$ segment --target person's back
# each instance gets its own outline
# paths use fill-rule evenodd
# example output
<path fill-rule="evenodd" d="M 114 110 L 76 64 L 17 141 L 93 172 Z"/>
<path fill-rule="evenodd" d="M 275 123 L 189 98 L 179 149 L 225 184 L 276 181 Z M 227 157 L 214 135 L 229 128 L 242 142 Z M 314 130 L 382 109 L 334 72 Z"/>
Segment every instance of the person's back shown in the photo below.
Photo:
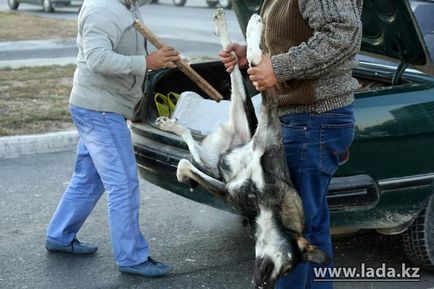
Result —
<path fill-rule="evenodd" d="M 99 0 L 97 1 L 85 1 L 78 17 L 78 27 L 77 44 L 79 52 L 77 58 L 77 67 L 74 77 L 74 84 L 71 94 L 70 103 L 87 109 L 116 112 L 121 114 L 128 118 L 132 117 L 133 107 L 142 96 L 142 86 L 146 72 L 145 53 L 145 40 L 141 34 L 136 31 L 132 25 L 135 19 L 141 20 L 141 16 L 136 6 L 131 6 L 131 9 L 127 9 L 124 4 L 117 0 Z"/>

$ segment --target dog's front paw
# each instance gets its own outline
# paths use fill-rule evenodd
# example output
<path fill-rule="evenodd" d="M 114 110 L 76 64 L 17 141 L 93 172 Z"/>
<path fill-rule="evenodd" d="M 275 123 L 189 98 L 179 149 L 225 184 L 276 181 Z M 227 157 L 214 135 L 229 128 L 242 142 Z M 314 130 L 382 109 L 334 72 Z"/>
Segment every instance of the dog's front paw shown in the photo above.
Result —
<path fill-rule="evenodd" d="M 156 125 L 161 128 L 166 123 L 171 121 L 171 119 L 170 118 L 165 116 L 160 116 L 162 117 L 158 117 L 155 122 Z"/>
<path fill-rule="evenodd" d="M 181 135 L 183 132 L 183 128 L 179 125 L 175 119 L 171 119 L 168 117 L 158 117 L 155 122 L 156 125 L 162 130 L 175 133 L 176 134 Z"/>

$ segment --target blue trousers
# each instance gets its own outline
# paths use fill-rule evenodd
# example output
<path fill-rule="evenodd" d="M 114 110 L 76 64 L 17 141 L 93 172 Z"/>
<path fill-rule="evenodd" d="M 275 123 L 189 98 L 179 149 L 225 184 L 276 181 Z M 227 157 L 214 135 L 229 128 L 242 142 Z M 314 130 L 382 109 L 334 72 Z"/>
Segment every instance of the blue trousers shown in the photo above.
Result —
<path fill-rule="evenodd" d="M 129 266 L 138 264 L 147 260 L 148 256 L 148 245 L 139 228 L 139 216 L 140 194 L 136 163 L 131 140 L 131 135 L 123 116 L 115 113 L 91 111 L 71 105 L 70 109 L 73 121 L 78 131 L 80 137 L 77 149 L 74 173 L 52 218 L 47 230 L 47 240 L 65 245 L 71 242 L 95 206 L 104 191 L 107 191 L 109 223 L 113 254 L 117 264 L 123 266 Z"/>
<path fill-rule="evenodd" d="M 354 134 L 354 126 L 353 105 L 318 114 L 314 113 L 291 114 L 281 117 L 283 139 L 287 156 L 287 163 L 291 174 L 291 178 L 301 197 L 305 214 L 305 238 L 312 244 L 321 249 L 332 258 L 332 246 L 330 234 L 330 219 L 326 196 L 331 179 L 340 162 L 352 143 Z M 297 265 L 292 272 L 278 280 L 275 289 L 329 289 L 334 287 L 331 282 L 314 281 L 314 267 L 319 265 L 303 262 Z"/>

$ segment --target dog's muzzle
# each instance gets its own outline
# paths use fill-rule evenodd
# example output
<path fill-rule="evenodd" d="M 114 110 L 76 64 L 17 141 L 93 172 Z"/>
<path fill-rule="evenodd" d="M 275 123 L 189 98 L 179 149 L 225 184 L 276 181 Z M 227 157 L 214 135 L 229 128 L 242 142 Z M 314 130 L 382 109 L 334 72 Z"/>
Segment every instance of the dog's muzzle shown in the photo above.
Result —
<path fill-rule="evenodd" d="M 253 280 L 253 283 L 256 289 L 273 289 L 276 281 L 271 279 L 274 268 L 274 264 L 270 258 L 268 257 L 264 257 L 266 258 L 257 259 L 256 262 L 256 268 Z"/>

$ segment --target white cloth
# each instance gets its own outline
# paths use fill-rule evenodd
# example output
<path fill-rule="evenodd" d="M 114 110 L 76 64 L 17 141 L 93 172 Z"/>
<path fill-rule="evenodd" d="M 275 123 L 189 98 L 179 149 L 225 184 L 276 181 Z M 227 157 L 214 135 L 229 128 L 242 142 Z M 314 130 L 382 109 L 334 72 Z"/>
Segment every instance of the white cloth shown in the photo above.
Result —
<path fill-rule="evenodd" d="M 172 119 L 176 119 L 179 124 L 193 131 L 206 135 L 216 130 L 219 125 L 228 121 L 230 104 L 230 101 L 224 100 L 217 102 L 213 100 L 205 99 L 197 93 L 190 91 L 186 91 L 181 93 L 176 105 L 175 109 L 171 116 Z M 257 117 L 259 117 L 262 98 L 260 94 L 253 96 L 252 101 Z"/>

